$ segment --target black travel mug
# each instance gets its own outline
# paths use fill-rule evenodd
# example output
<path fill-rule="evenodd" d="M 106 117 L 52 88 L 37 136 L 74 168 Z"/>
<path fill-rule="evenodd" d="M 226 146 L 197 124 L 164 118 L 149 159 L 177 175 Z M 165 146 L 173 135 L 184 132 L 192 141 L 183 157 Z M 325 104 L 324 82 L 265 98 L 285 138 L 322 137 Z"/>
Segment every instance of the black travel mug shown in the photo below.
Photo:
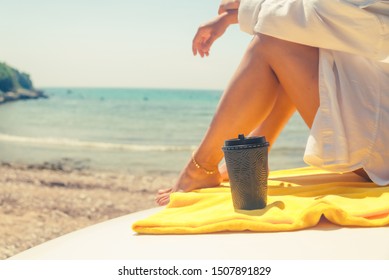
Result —
<path fill-rule="evenodd" d="M 230 181 L 231 191 L 233 204 L 235 209 L 246 210 L 261 209 L 266 207 L 267 201 L 268 158 L 268 148 L 269 144 L 266 140 L 264 136 L 258 137 L 246 137 L 241 133 L 238 138 L 226 140 L 225 144 L 222 148 L 225 156 L 225 160 Z"/>

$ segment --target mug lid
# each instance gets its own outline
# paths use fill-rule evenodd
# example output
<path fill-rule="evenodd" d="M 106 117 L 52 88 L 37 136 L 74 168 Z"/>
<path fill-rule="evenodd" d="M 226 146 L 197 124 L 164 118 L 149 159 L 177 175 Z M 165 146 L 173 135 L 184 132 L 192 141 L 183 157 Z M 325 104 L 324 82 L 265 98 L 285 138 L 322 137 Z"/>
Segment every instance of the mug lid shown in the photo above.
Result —
<path fill-rule="evenodd" d="M 225 140 L 225 147 L 241 145 L 261 145 L 266 146 L 270 144 L 266 141 L 266 140 L 265 136 L 261 136 L 245 137 L 244 134 L 239 134 L 238 138 L 228 139 L 230 140 Z"/>

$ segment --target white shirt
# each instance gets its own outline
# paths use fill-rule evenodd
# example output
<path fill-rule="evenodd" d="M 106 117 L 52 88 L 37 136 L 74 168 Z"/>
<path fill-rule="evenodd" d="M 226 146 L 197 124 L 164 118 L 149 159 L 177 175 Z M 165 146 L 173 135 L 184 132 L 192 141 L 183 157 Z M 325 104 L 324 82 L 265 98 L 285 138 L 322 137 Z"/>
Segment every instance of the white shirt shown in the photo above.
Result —
<path fill-rule="evenodd" d="M 251 34 L 260 33 L 286 40 L 319 48 L 319 83 L 320 105 L 313 124 L 307 144 L 304 159 L 308 164 L 336 172 L 347 172 L 363 168 L 375 183 L 381 185 L 389 185 L 389 62 L 389 12 L 389 1 L 335 0 L 241 0 L 239 11 L 239 23 L 242 30 Z"/>

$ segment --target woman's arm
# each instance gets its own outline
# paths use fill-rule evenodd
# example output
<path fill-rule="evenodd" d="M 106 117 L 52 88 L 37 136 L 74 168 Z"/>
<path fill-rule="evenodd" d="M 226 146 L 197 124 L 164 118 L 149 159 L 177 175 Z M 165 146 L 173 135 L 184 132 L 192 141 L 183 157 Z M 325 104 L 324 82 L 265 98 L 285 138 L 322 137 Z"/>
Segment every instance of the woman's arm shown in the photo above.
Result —
<path fill-rule="evenodd" d="M 234 10 L 238 10 L 240 5 L 240 0 L 222 0 L 220 5 L 219 7 L 218 14 L 221 14 L 228 11 Z"/>
<path fill-rule="evenodd" d="M 238 9 L 232 10 L 227 10 L 219 15 L 215 18 L 199 27 L 195 36 L 192 43 L 192 50 L 194 55 L 200 54 L 201 57 L 208 56 L 211 47 L 214 41 L 223 35 L 229 25 L 238 23 Z"/>

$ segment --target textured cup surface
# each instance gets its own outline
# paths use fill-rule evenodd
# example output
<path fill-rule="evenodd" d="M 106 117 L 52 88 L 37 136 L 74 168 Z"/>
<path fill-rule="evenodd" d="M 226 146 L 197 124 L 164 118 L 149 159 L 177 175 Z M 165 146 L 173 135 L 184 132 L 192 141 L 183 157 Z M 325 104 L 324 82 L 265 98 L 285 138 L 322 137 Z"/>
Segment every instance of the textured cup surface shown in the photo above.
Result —
<path fill-rule="evenodd" d="M 225 147 L 223 148 L 228 174 L 230 179 L 231 191 L 233 203 L 235 209 L 247 210 L 260 209 L 266 207 L 267 201 L 267 190 L 268 168 L 268 146 L 256 146 L 252 147 L 243 146 L 232 148 Z"/>

